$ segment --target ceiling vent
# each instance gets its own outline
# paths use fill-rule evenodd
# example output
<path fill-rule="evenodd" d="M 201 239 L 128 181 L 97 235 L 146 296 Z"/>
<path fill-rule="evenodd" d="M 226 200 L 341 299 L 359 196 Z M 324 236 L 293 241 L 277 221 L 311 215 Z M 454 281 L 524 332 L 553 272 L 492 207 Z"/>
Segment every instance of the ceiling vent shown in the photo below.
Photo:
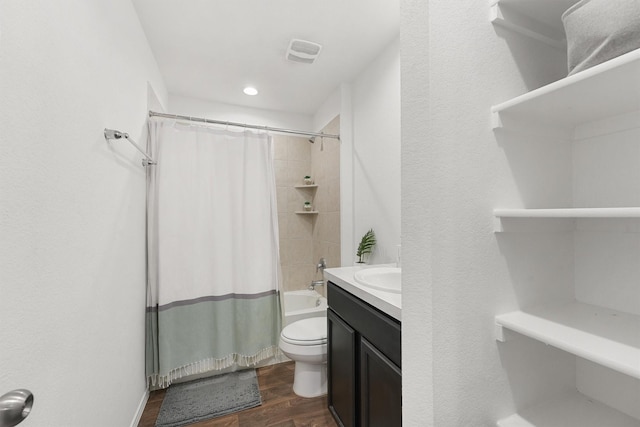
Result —
<path fill-rule="evenodd" d="M 316 60 L 322 48 L 320 44 L 298 39 L 292 39 L 287 50 L 286 59 L 295 62 L 311 64 Z"/>

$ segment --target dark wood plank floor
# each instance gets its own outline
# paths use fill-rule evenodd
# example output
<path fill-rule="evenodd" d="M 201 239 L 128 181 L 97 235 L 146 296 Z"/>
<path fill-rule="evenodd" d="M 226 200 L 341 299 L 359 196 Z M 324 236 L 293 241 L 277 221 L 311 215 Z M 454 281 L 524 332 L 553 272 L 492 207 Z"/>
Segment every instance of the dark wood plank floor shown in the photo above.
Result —
<path fill-rule="evenodd" d="M 257 369 L 257 373 L 262 400 L 261 406 L 232 414 L 193 424 L 190 426 L 197 427 L 292 427 L 337 427 L 327 408 L 327 395 L 315 398 L 302 398 L 293 393 L 292 388 L 294 373 L 294 362 L 287 362 Z M 138 427 L 154 427 L 157 416 L 165 394 L 165 390 L 151 392 Z"/>

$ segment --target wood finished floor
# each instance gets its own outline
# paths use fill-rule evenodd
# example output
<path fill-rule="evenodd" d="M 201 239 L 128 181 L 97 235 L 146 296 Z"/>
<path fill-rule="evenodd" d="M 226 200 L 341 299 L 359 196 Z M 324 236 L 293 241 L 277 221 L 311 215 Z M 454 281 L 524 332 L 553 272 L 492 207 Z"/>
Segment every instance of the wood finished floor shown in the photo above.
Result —
<path fill-rule="evenodd" d="M 258 407 L 249 409 L 232 414 L 189 425 L 195 427 L 295 427 L 338 427 L 327 409 L 327 395 L 315 398 L 302 398 L 293 393 L 292 388 L 294 373 L 294 362 L 288 362 L 256 369 L 262 400 L 262 405 Z M 165 390 L 151 392 L 140 421 L 137 427 L 154 427 L 165 394 Z"/>

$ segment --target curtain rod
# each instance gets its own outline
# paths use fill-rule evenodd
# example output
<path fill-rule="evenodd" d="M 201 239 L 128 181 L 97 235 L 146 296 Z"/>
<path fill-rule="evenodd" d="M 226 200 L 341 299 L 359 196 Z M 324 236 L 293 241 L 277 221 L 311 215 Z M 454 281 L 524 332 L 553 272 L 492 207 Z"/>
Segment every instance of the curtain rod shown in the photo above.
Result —
<path fill-rule="evenodd" d="M 247 124 L 227 121 L 222 121 L 204 118 L 200 118 L 188 116 L 156 112 L 149 110 L 149 117 L 158 117 L 197 122 L 223 125 L 261 130 L 278 132 L 313 137 L 330 138 L 340 140 L 340 135 L 328 134 L 323 133 L 302 131 L 280 128 Z"/>

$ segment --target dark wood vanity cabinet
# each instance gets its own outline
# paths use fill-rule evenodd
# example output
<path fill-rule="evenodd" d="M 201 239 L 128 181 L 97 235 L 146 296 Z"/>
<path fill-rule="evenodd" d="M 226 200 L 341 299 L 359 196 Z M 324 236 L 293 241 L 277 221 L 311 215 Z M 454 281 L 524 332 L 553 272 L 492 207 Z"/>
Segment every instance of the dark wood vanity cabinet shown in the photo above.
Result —
<path fill-rule="evenodd" d="M 330 411 L 340 426 L 349 427 L 400 427 L 402 423 L 401 372 L 401 323 L 334 284 L 329 281 L 327 290 L 329 307 L 327 311 L 328 331 L 328 402 Z"/>
<path fill-rule="evenodd" d="M 328 358 L 327 362 L 328 388 L 328 399 L 329 409 L 339 425 L 346 427 L 356 427 L 356 412 L 357 406 L 356 401 L 358 388 L 356 371 L 357 339 L 356 332 L 332 310 L 328 308 L 327 312 L 328 330 Z"/>

